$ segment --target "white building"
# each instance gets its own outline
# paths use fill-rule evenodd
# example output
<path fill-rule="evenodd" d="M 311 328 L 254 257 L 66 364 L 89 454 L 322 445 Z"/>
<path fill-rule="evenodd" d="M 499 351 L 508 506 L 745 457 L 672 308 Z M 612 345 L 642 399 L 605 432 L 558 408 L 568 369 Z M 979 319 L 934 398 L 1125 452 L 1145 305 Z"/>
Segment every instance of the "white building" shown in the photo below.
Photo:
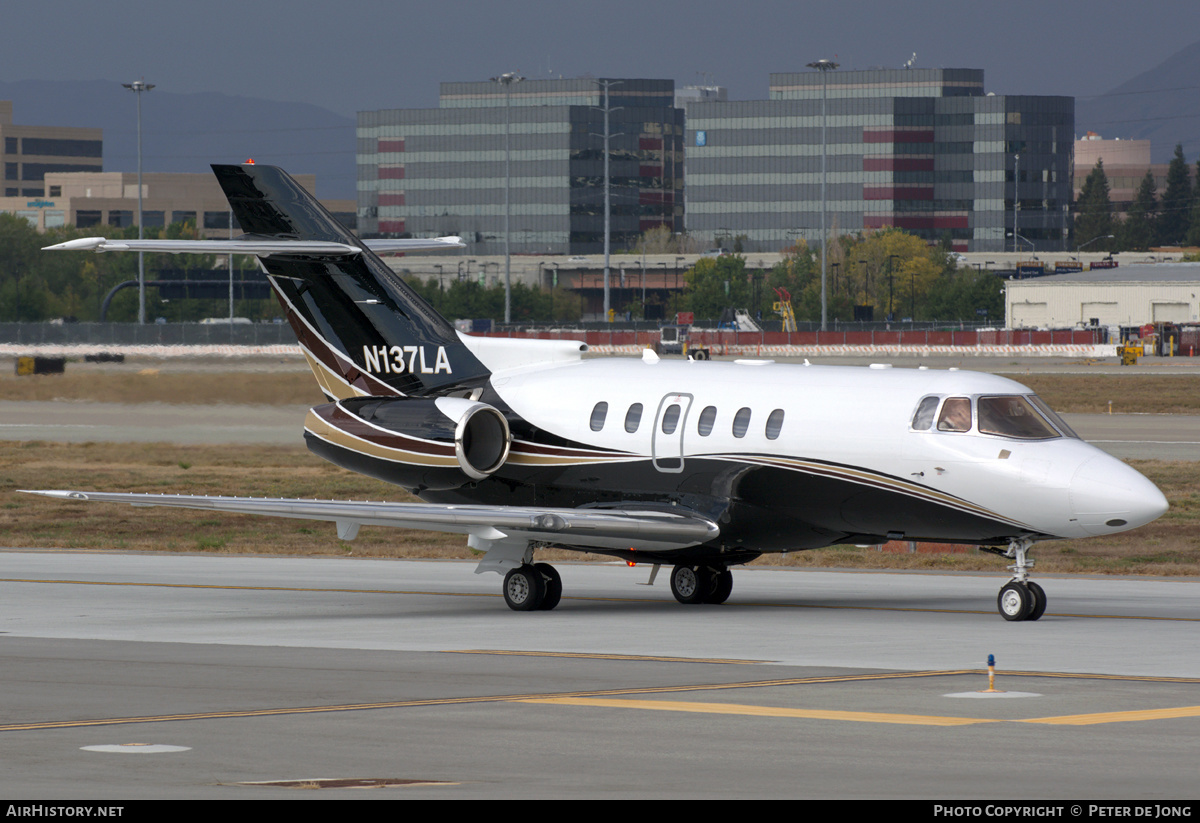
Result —
<path fill-rule="evenodd" d="M 1117 326 L 1136 326 L 1154 322 L 1193 323 L 1200 321 L 1200 264 L 1196 263 L 1132 265 L 1118 268 L 1006 281 L 1005 294 L 1007 326 L 1011 328 L 1068 328 L 1084 325 Z"/>

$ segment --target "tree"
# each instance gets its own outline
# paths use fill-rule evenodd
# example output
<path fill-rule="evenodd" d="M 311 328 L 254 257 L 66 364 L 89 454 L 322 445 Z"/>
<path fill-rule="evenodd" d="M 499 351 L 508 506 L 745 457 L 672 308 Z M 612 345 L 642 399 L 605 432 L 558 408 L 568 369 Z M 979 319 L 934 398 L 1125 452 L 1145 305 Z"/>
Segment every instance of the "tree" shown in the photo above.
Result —
<path fill-rule="evenodd" d="M 1152 171 L 1148 169 L 1140 184 L 1138 192 L 1130 209 L 1118 232 L 1118 241 L 1122 249 L 1138 251 L 1147 250 L 1155 241 L 1158 205 L 1156 187 Z"/>
<path fill-rule="evenodd" d="M 1075 245 L 1081 246 L 1101 237 L 1114 234 L 1114 222 L 1109 183 L 1103 167 L 1103 161 L 1099 159 L 1082 186 L 1076 205 L 1074 225 Z M 1088 248 L 1095 250 L 1112 250 L 1113 246 L 1112 241 L 1100 240 Z"/>
<path fill-rule="evenodd" d="M 966 320 L 1003 324 L 1004 318 L 1003 281 L 994 274 L 967 268 L 943 273 L 930 291 L 925 317 L 948 320 Z"/>
<path fill-rule="evenodd" d="M 1193 191 L 1193 206 L 1190 213 L 1188 230 L 1185 242 L 1190 246 L 1200 246 L 1200 159 L 1197 160 L 1195 187 Z"/>
<path fill-rule="evenodd" d="M 752 307 L 752 282 L 746 270 L 744 257 L 732 255 L 720 256 L 701 258 L 692 269 L 685 273 L 687 292 L 683 302 L 683 310 L 693 312 L 697 319 L 718 319 L 726 308 Z"/>
<path fill-rule="evenodd" d="M 1187 234 L 1194 200 L 1194 195 L 1187 165 L 1185 161 L 1181 145 L 1177 144 L 1173 158 L 1168 169 L 1166 188 L 1163 195 L 1157 230 L 1157 242 L 1162 245 L 1178 245 L 1183 243 Z"/>

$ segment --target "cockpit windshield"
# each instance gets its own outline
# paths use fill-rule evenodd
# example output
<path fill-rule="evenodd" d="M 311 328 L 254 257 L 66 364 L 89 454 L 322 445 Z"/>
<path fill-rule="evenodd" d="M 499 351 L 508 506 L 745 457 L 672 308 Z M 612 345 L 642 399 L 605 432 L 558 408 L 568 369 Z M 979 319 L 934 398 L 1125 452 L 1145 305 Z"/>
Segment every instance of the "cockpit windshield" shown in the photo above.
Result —
<path fill-rule="evenodd" d="M 921 398 L 910 425 L 913 431 L 928 431 L 936 419 L 936 430 L 940 432 L 967 433 L 975 430 L 982 434 L 1029 440 L 1053 439 L 1059 437 L 1079 439 L 1078 435 L 1040 398 L 1035 395 L 956 397 L 931 395 Z"/>
<path fill-rule="evenodd" d="M 985 396 L 977 399 L 978 427 L 980 433 L 1030 440 L 1049 439 L 1059 437 L 1059 432 L 1054 429 L 1025 396 Z"/>
<path fill-rule="evenodd" d="M 1054 412 L 1046 402 L 1036 395 L 1032 395 L 1027 398 L 1064 436 L 1075 439 L 1081 439 L 1077 433 L 1055 412 Z"/>

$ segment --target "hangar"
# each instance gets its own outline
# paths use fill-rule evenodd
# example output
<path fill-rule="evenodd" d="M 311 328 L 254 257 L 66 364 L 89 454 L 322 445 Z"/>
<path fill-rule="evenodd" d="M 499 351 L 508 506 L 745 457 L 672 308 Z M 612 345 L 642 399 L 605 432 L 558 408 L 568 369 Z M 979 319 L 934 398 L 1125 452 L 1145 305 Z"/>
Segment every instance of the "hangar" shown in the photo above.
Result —
<path fill-rule="evenodd" d="M 1200 263 L 1174 263 L 1133 265 L 1017 280 L 1005 281 L 1006 318 L 1008 328 L 1069 328 L 1082 325 L 1117 326 L 1138 326 L 1149 323 L 1200 323 Z"/>

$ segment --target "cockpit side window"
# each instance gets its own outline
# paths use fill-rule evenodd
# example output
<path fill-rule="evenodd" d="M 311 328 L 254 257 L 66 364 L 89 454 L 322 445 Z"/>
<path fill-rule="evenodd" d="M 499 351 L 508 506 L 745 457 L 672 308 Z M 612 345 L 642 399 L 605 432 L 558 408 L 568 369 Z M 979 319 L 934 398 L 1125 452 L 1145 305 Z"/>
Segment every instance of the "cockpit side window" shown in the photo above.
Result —
<path fill-rule="evenodd" d="M 922 399 L 919 404 L 911 423 L 911 429 L 919 431 L 927 431 L 932 426 L 937 408 L 941 398 L 935 396 L 930 396 Z"/>
<path fill-rule="evenodd" d="M 938 420 L 937 429 L 944 432 L 965 432 L 970 430 L 972 423 L 970 398 L 964 397 L 950 397 L 945 400 Z"/>
<path fill-rule="evenodd" d="M 995 396 L 978 398 L 979 431 L 982 433 L 1029 440 L 1052 439 L 1060 436 L 1056 430 L 1043 418 L 1029 401 L 1024 396 Z"/>

